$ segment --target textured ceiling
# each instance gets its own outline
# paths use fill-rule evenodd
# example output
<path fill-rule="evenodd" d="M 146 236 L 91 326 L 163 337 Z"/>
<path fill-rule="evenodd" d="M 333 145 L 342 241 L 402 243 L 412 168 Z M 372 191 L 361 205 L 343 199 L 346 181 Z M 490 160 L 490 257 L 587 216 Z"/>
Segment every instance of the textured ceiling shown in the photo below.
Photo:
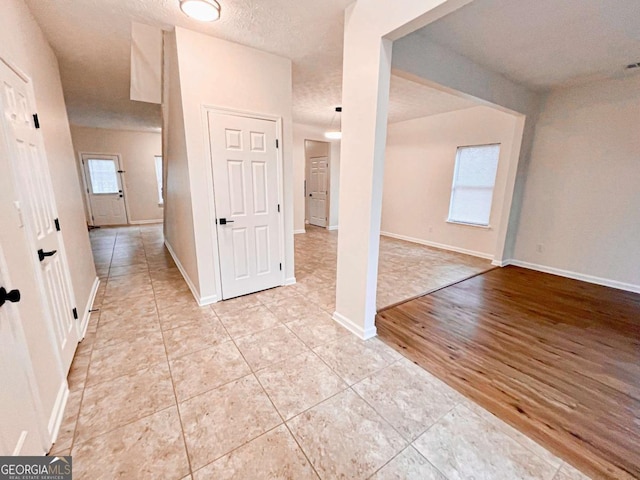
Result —
<path fill-rule="evenodd" d="M 353 0 L 296 1 L 286 0 L 222 0 L 222 19 L 211 24 L 191 20 L 180 11 L 178 0 L 26 0 L 34 16 L 43 29 L 59 59 L 65 95 L 72 123 L 107 127 L 156 128 L 161 124 L 159 106 L 129 101 L 130 41 L 131 22 L 136 21 L 168 30 L 177 25 L 293 59 L 294 109 L 296 120 L 317 123 L 331 120 L 333 106 L 341 102 L 342 41 L 344 8 Z"/>
<path fill-rule="evenodd" d="M 343 26 L 344 10 L 353 0 L 222 0 L 222 19 L 211 24 L 191 20 L 180 11 L 178 0 L 25 0 L 43 29 L 59 59 L 65 97 L 71 122 L 78 125 L 147 130 L 160 129 L 160 106 L 129 100 L 131 23 L 135 21 L 169 30 L 176 25 L 287 57 L 293 60 L 294 108 L 294 121 L 328 128 L 334 115 L 334 107 L 341 104 Z M 406 80 L 394 78 L 391 91 L 390 121 L 398 121 L 466 107 L 460 100 Z M 450 107 L 445 106 L 449 100 L 453 101 Z"/>
<path fill-rule="evenodd" d="M 613 1 L 593 0 L 477 0 L 413 34 L 451 49 L 534 90 L 541 90 L 622 75 L 624 66 L 640 61 L 640 0 L 617 0 Z"/>

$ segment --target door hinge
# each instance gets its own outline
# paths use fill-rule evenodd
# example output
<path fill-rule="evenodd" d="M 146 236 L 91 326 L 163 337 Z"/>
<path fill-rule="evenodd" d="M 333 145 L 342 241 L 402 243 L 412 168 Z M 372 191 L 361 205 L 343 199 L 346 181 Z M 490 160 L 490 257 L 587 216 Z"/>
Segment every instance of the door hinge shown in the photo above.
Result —
<path fill-rule="evenodd" d="M 54 221 L 55 227 L 57 232 L 61 231 L 59 220 L 57 217 Z"/>
<path fill-rule="evenodd" d="M 73 311 L 72 309 L 74 319 L 78 320 L 78 315 L 77 308 L 73 308 Z"/>
<path fill-rule="evenodd" d="M 281 210 L 280 209 L 280 204 L 278 204 L 277 209 L 277 210 L 279 214 Z"/>
<path fill-rule="evenodd" d="M 279 139 L 276 139 L 276 148 L 279 148 Z"/>
<path fill-rule="evenodd" d="M 34 125 L 36 129 L 39 129 L 40 127 L 39 118 L 37 113 L 35 114 L 33 114 Z"/>
<path fill-rule="evenodd" d="M 279 266 L 280 271 L 282 271 L 282 263 L 280 263 Z"/>

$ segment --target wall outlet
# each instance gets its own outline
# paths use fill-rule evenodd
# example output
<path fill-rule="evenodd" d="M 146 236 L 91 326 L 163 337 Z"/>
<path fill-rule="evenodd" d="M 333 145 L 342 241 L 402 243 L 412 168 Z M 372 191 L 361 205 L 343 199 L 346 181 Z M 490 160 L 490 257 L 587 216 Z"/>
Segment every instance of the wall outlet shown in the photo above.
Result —
<path fill-rule="evenodd" d="M 541 244 L 537 244 L 536 249 L 537 253 L 543 253 L 544 251 L 544 245 L 540 243 Z"/>

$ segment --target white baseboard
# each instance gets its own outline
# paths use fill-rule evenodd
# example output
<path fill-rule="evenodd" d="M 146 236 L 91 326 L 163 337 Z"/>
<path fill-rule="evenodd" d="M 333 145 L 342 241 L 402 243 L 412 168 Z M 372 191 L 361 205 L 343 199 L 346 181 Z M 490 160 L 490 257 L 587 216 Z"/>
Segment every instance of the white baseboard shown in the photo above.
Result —
<path fill-rule="evenodd" d="M 65 376 L 62 382 L 54 404 L 48 424 L 48 431 L 52 445 L 56 441 L 64 415 L 65 409 L 69 395 L 69 390 L 66 378 Z"/>
<path fill-rule="evenodd" d="M 306 229 L 297 229 L 299 230 L 294 230 L 294 234 L 304 234 L 306 233 Z"/>
<path fill-rule="evenodd" d="M 129 221 L 130 226 L 131 225 L 139 225 L 156 224 L 163 223 L 164 219 L 157 219 L 153 220 L 133 220 Z"/>
<path fill-rule="evenodd" d="M 205 297 L 201 297 L 197 289 L 179 260 L 173 249 L 166 238 L 164 242 L 166 247 L 188 286 L 198 305 L 203 306 L 215 303 L 219 300 L 218 296 L 214 295 Z"/>
<path fill-rule="evenodd" d="M 580 273 L 556 268 L 538 264 L 535 264 L 518 260 L 511 260 L 508 262 L 512 265 L 564 277 L 613 288 L 632 292 L 636 293 L 640 293 L 640 285 L 636 285 L 613 280 Z"/>
<path fill-rule="evenodd" d="M 384 232 L 380 231 L 381 235 L 411 242 L 440 249 L 447 250 L 491 260 L 493 260 L 494 256 L 490 254 L 485 253 L 461 248 L 449 245 L 442 244 L 412 237 L 388 232 Z"/>
<path fill-rule="evenodd" d="M 334 225 L 332 226 L 327 226 L 326 229 L 330 231 L 337 231 L 339 227 L 338 225 Z"/>
<path fill-rule="evenodd" d="M 511 264 L 511 260 L 493 260 L 492 263 L 493 266 L 503 267 L 507 266 Z"/>
<path fill-rule="evenodd" d="M 79 339 L 81 340 L 85 337 L 89 322 L 91 313 L 90 311 L 93 307 L 97 293 L 100 283 L 100 278 L 96 277 L 93 284 L 87 303 L 84 309 L 84 311 L 80 325 L 80 335 Z"/>
<path fill-rule="evenodd" d="M 285 279 L 283 285 L 286 286 L 293 285 L 297 283 L 296 279 L 295 277 L 292 277 Z"/>
<path fill-rule="evenodd" d="M 377 330 L 375 325 L 365 330 L 361 327 L 353 322 L 349 319 L 336 311 L 333 315 L 333 319 L 338 323 L 351 332 L 363 340 L 367 340 L 376 336 L 377 336 Z"/>

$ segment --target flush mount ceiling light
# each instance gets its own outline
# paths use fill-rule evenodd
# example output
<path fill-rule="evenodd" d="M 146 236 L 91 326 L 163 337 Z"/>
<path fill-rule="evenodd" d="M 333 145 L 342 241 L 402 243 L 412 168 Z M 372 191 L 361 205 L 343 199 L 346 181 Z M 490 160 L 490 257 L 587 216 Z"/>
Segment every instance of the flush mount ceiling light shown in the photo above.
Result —
<path fill-rule="evenodd" d="M 339 140 L 342 138 L 341 125 L 341 121 L 339 121 L 339 127 L 336 131 L 333 127 L 336 118 L 336 114 L 343 112 L 342 111 L 342 107 L 335 107 L 335 112 L 332 119 L 330 126 L 330 130 L 324 133 L 325 138 L 333 140 Z"/>
<path fill-rule="evenodd" d="M 183 12 L 190 17 L 200 21 L 211 22 L 218 20 L 220 16 L 220 12 L 221 8 L 219 3 L 215 0 L 180 0 L 180 7 Z"/>

